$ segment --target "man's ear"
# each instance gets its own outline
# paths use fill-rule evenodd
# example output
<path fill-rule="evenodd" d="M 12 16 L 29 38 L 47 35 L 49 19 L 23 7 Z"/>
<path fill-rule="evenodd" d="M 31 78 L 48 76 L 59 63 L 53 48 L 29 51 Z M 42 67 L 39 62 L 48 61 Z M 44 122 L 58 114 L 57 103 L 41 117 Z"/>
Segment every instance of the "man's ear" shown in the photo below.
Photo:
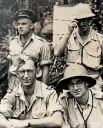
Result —
<path fill-rule="evenodd" d="M 35 24 L 31 23 L 31 30 L 34 29 L 34 25 Z"/>
<path fill-rule="evenodd" d="M 86 87 L 90 86 L 88 85 L 90 84 L 86 82 Z"/>

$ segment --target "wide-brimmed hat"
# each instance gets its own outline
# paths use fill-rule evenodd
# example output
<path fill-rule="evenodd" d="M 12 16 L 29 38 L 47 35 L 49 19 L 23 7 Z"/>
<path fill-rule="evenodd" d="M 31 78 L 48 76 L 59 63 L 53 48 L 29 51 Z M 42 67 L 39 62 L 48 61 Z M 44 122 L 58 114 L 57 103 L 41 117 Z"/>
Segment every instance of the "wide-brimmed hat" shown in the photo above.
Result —
<path fill-rule="evenodd" d="M 81 19 L 93 17 L 95 16 L 94 12 L 93 14 L 90 8 L 89 4 L 80 3 L 78 4 L 73 7 L 73 11 L 74 15 L 73 13 L 73 19 Z"/>
<path fill-rule="evenodd" d="M 34 24 L 37 20 L 37 16 L 32 10 L 28 9 L 22 9 L 18 10 L 15 14 L 13 18 L 15 22 L 16 21 L 21 18 L 26 18 L 30 19 Z"/>
<path fill-rule="evenodd" d="M 89 83 L 88 87 L 91 87 L 95 85 L 96 84 L 96 80 L 92 77 L 96 77 L 92 75 L 92 76 L 87 74 L 87 71 L 85 67 L 81 65 L 77 64 L 74 64 L 69 66 L 65 69 L 64 76 L 60 81 L 59 81 L 57 85 L 57 89 L 67 89 L 68 91 L 68 87 L 67 84 L 69 84 L 69 81 L 74 78 L 79 78 Z"/>

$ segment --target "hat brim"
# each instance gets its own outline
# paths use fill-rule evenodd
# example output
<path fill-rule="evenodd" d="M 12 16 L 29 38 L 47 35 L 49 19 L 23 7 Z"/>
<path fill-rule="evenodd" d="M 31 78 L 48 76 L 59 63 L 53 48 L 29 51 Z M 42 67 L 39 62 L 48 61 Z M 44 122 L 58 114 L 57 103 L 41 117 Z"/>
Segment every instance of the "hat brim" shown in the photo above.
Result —
<path fill-rule="evenodd" d="M 75 17 L 78 19 L 81 19 L 90 18 L 95 16 L 95 14 L 86 14 L 88 15 L 83 15 Z"/>
<path fill-rule="evenodd" d="M 85 75 L 79 76 L 75 76 L 77 75 L 74 76 L 63 78 L 57 83 L 57 89 L 64 89 L 68 90 L 68 86 L 67 85 L 70 80 L 74 78 L 78 78 L 82 79 L 88 83 L 90 84 L 88 86 L 89 88 L 95 85 L 96 84 L 96 80 L 90 76 Z"/>
<path fill-rule="evenodd" d="M 14 20 L 17 21 L 22 18 L 26 18 L 30 20 L 34 23 L 38 20 L 36 19 L 37 18 L 33 19 L 25 15 L 21 15 L 23 16 L 16 16 L 12 19 L 16 19 Z"/>

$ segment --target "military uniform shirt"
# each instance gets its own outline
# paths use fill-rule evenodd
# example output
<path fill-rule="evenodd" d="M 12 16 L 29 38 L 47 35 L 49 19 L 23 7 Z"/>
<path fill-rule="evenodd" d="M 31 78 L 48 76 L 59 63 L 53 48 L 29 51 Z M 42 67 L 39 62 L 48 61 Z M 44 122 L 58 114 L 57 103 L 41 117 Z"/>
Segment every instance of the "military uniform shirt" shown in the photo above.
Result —
<path fill-rule="evenodd" d="M 69 92 L 65 91 L 63 91 L 65 92 L 60 95 L 60 104 L 63 106 L 64 110 L 64 127 L 62 128 L 85 128 L 83 117 L 84 117 L 85 120 L 88 116 L 90 112 L 92 105 L 92 95 L 90 91 L 89 92 L 89 97 L 87 105 L 85 109 L 83 111 L 82 109 L 83 118 L 81 115 L 79 110 L 77 106 L 78 103 L 77 102 L 73 97 L 69 97 Z M 87 121 L 87 128 L 103 128 L 103 94 L 101 93 L 99 93 L 95 91 L 91 92 L 93 93 L 93 108 L 89 117 Z"/>
<path fill-rule="evenodd" d="M 24 95 L 24 92 L 21 86 L 22 85 L 20 85 L 14 89 L 11 93 L 7 93 L 3 99 L 1 100 L 0 109 L 0 113 L 2 113 L 5 117 L 10 118 L 18 119 L 22 120 L 27 119 L 39 119 L 47 116 L 51 116 L 54 112 L 58 111 L 62 111 L 62 108 L 57 99 L 58 99 L 58 97 L 56 93 L 53 89 L 48 89 L 48 86 L 47 86 L 41 82 L 40 81 L 36 81 L 36 83 L 34 93 L 31 98 L 29 104 Z"/>

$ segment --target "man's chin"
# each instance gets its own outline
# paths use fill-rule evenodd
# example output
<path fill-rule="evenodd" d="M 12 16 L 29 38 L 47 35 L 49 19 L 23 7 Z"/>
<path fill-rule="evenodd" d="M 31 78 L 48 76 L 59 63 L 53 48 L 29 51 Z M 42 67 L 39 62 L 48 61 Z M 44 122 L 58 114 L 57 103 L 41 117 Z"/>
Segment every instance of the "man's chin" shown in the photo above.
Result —
<path fill-rule="evenodd" d="M 76 98 L 80 98 L 81 96 L 81 94 L 74 94 L 73 96 Z"/>
<path fill-rule="evenodd" d="M 25 33 L 19 33 L 19 35 L 25 35 Z"/>
<path fill-rule="evenodd" d="M 31 86 L 31 83 L 23 83 L 24 86 L 27 87 Z"/>

